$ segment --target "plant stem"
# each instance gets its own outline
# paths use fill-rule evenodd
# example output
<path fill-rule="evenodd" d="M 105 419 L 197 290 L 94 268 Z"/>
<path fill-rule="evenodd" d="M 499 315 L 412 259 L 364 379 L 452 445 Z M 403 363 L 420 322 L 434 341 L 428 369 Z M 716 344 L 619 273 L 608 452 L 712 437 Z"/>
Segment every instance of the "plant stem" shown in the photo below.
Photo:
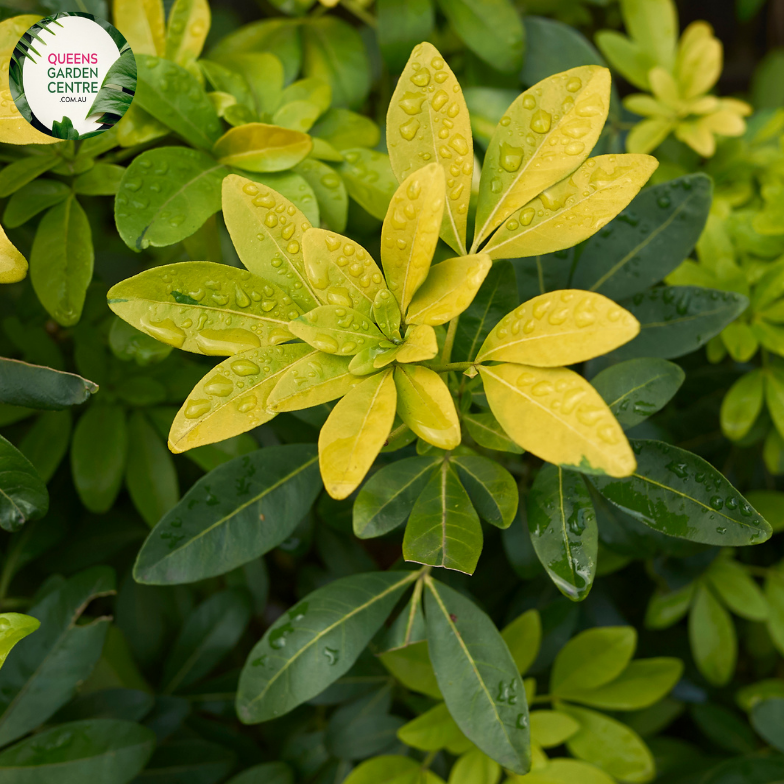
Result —
<path fill-rule="evenodd" d="M 465 371 L 471 367 L 476 363 L 469 361 L 457 362 L 452 363 L 448 362 L 439 364 L 422 363 L 425 367 L 438 373 L 453 371 Z"/>
<path fill-rule="evenodd" d="M 342 5 L 359 19 L 373 29 L 377 29 L 377 19 L 359 4 L 353 0 L 342 0 Z"/>
<path fill-rule="evenodd" d="M 456 332 L 459 319 L 458 315 L 450 321 L 442 354 L 442 363 L 446 364 L 450 362 L 452 350 L 456 336 Z"/>

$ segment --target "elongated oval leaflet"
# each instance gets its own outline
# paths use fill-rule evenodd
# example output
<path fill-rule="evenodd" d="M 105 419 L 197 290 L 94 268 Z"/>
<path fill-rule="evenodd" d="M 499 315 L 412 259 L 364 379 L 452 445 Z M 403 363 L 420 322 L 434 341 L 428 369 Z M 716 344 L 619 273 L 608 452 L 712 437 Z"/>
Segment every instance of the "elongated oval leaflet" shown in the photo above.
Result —
<path fill-rule="evenodd" d="M 287 291 L 304 312 L 316 307 L 318 302 L 305 272 L 302 250 L 303 233 L 312 227 L 300 210 L 287 199 L 270 188 L 236 175 L 230 175 L 224 179 L 222 193 L 224 219 L 240 259 L 250 271 L 265 278 Z"/>
<path fill-rule="evenodd" d="M 290 365 L 282 375 L 267 399 L 266 406 L 270 412 L 296 411 L 321 405 L 344 396 L 362 380 L 348 370 L 351 359 L 322 352 L 310 352 Z"/>
<path fill-rule="evenodd" d="M 312 445 L 289 445 L 267 448 L 234 459 L 218 467 L 198 481 L 152 531 L 139 553 L 134 569 L 134 577 L 138 582 L 156 585 L 188 583 L 225 573 L 264 554 L 286 539 L 307 512 L 320 489 L 316 451 Z"/>
<path fill-rule="evenodd" d="M 631 449 L 622 430 L 602 399 L 584 378 L 565 368 L 544 369 L 511 364 L 479 368 L 491 410 L 503 428 L 519 446 L 549 462 L 589 473 L 606 473 L 612 476 L 629 476 L 634 470 L 636 463 Z"/>
<path fill-rule="evenodd" d="M 460 424 L 453 399 L 446 384 L 436 372 L 419 365 L 401 365 L 394 369 L 394 379 L 398 397 L 397 412 L 401 419 L 421 438 L 439 448 L 447 450 L 455 449 L 460 443 L 461 437 Z"/>
<path fill-rule="evenodd" d="M 573 246 L 596 233 L 632 201 L 658 165 L 658 161 L 650 155 L 605 155 L 589 159 L 567 178 L 550 187 L 515 213 L 497 230 L 484 249 L 494 259 L 535 256 L 556 252 Z"/>
<path fill-rule="evenodd" d="M 450 462 L 456 468 L 458 475 L 476 510 L 483 520 L 502 529 L 508 528 L 516 517 L 519 500 L 519 491 L 516 480 L 504 467 L 493 460 L 482 456 L 468 454 L 452 457 Z"/>
<path fill-rule="evenodd" d="M 384 336 L 375 325 L 370 317 L 349 307 L 339 307 L 332 305 L 323 305 L 307 312 L 289 323 L 288 328 L 292 333 L 312 346 L 322 352 L 344 356 L 352 356 L 384 340 Z"/>
<path fill-rule="evenodd" d="M 113 7 L 113 21 L 117 28 L 127 40 L 136 55 L 144 54 L 151 55 L 163 55 L 165 50 L 165 12 L 161 3 L 154 0 L 114 0 Z"/>
<path fill-rule="evenodd" d="M 133 160 L 123 175 L 115 201 L 115 220 L 121 237 L 129 247 L 137 251 L 150 247 L 168 246 L 191 236 L 212 215 L 221 208 L 221 183 L 230 170 L 203 151 L 181 147 L 162 147 L 144 152 Z"/>
<path fill-rule="evenodd" d="M 299 131 L 263 123 L 248 123 L 229 130 L 215 143 L 213 152 L 221 164 L 253 172 L 275 172 L 290 169 L 307 156 L 312 147 L 312 141 L 308 135 Z"/>
<path fill-rule="evenodd" d="M 492 266 L 492 260 L 486 253 L 446 260 L 432 267 L 425 281 L 413 297 L 406 316 L 407 323 L 422 324 L 433 326 L 444 324 L 462 313 L 471 303 Z"/>
<path fill-rule="evenodd" d="M 0 527 L 11 532 L 18 530 L 29 520 L 39 518 L 46 514 L 49 504 L 49 497 L 45 485 L 28 459 L 5 439 L 0 435 Z"/>
<path fill-rule="evenodd" d="M 387 117 L 387 142 L 392 169 L 400 182 L 422 167 L 434 163 L 442 168 L 447 180 L 453 183 L 448 188 L 441 229 L 442 238 L 457 253 L 463 255 L 466 251 L 466 229 L 473 171 L 473 146 L 469 113 L 457 79 L 436 48 L 429 43 L 424 42 L 415 47 L 399 80 L 389 105 Z"/>
<path fill-rule="evenodd" d="M 376 296 L 386 286 L 381 271 L 369 253 L 359 244 L 341 235 L 321 229 L 314 228 L 305 232 L 303 238 L 304 268 L 318 300 L 324 305 L 350 307 L 370 317 Z"/>
<path fill-rule="evenodd" d="M 393 196 L 382 226 L 381 249 L 381 259 L 388 287 L 399 303 L 401 311 L 405 314 L 411 300 L 428 275 L 432 258 L 438 241 L 445 200 L 445 181 L 443 169 L 434 163 L 416 171 L 403 181 Z"/>
<path fill-rule="evenodd" d="M 166 35 L 164 56 L 180 65 L 185 65 L 199 57 L 201 53 L 210 28 L 211 18 L 210 9 L 207 0 L 176 0 L 169 12 Z"/>
<path fill-rule="evenodd" d="M 388 616 L 403 593 L 417 578 L 416 572 L 386 572 L 355 575 L 337 580 L 315 591 L 276 621 L 252 650 L 242 671 L 237 696 L 237 714 L 245 724 L 262 722 L 285 714 L 318 694 L 348 671 Z"/>
<path fill-rule="evenodd" d="M 428 577 L 426 581 L 425 604 L 429 650 L 440 689 L 451 714 L 464 734 L 485 753 L 504 767 L 521 775 L 527 773 L 530 766 L 530 742 L 528 709 L 522 679 L 503 639 L 491 619 L 463 595 Z"/>
<path fill-rule="evenodd" d="M 455 570 L 468 574 L 473 574 L 482 550 L 483 538 L 481 523 L 468 495 L 460 482 L 456 473 L 448 461 L 443 461 L 440 467 L 432 474 L 413 507 L 405 532 L 403 544 L 403 556 L 408 561 Z"/>
<path fill-rule="evenodd" d="M 586 159 L 599 137 L 608 113 L 611 81 L 609 69 L 591 65 L 578 67 L 546 78 L 519 96 L 507 110 L 491 139 L 483 167 L 479 193 L 474 246 L 478 246 L 511 215 L 538 195 L 576 170 Z"/>
<path fill-rule="evenodd" d="M 582 249 L 573 280 L 575 287 L 597 292 L 616 299 L 633 295 L 664 279 L 682 260 L 688 257 L 698 240 L 707 220 L 712 198 L 712 181 L 703 173 L 686 176 L 645 189 L 634 200 L 633 205 L 622 212 L 604 231 L 594 234 Z"/>
<path fill-rule="evenodd" d="M 183 262 L 152 268 L 116 284 L 107 295 L 110 308 L 132 326 L 164 343 L 186 351 L 213 356 L 229 356 L 260 347 L 277 345 L 291 339 L 288 323 L 302 312 L 285 290 L 265 279 L 238 268 L 210 262 Z"/>
<path fill-rule="evenodd" d="M 330 414 L 320 432 L 318 444 L 321 475 L 328 493 L 335 499 L 344 499 L 355 490 L 364 478 L 388 437 L 394 420 L 397 396 L 391 370 L 386 370 L 366 379 L 339 401 Z"/>
<path fill-rule="evenodd" d="M 649 526 L 664 533 L 702 543 L 720 546 L 737 546 L 761 543 L 771 536 L 771 527 L 717 470 L 703 459 L 685 450 L 658 441 L 636 440 L 632 443 L 638 466 L 632 475 L 622 480 L 605 477 L 592 477 L 591 481 L 607 499 L 627 513 Z"/>
<path fill-rule="evenodd" d="M 16 191 L 9 199 L 3 215 L 3 224 L 5 228 L 15 228 L 23 224 L 42 211 L 58 203 L 68 197 L 71 192 L 71 188 L 63 182 L 44 179 L 36 179 Z"/>
<path fill-rule="evenodd" d="M 633 316 L 610 300 L 602 296 L 576 290 L 565 290 L 543 294 L 521 305 L 502 319 L 487 337 L 477 356 L 478 361 L 492 360 L 544 367 L 568 366 L 604 354 L 633 339 L 639 333 L 639 324 Z"/>
<path fill-rule="evenodd" d="M 175 417 L 169 435 L 169 448 L 177 454 L 196 447 L 221 441 L 248 431 L 274 417 L 275 413 L 267 410 L 267 401 L 271 393 L 291 365 L 306 356 L 316 357 L 317 352 L 306 345 L 299 343 L 273 347 L 250 349 L 223 361 L 211 371 L 194 387 Z"/>
<path fill-rule="evenodd" d="M 0 357 L 0 402 L 7 404 L 45 410 L 58 410 L 83 403 L 98 390 L 98 385 L 77 375 L 56 370 L 51 368 Z"/>

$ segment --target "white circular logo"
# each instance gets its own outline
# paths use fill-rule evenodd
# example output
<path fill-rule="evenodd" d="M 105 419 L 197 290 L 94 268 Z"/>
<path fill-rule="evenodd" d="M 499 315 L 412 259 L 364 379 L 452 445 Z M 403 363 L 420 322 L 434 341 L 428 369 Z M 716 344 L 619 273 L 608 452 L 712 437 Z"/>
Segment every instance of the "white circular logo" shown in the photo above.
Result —
<path fill-rule="evenodd" d="M 109 129 L 122 117 L 132 101 L 136 85 L 136 63 L 132 51 L 122 35 L 107 22 L 86 14 L 57 14 L 39 21 L 23 35 L 14 51 L 9 72 L 10 87 L 15 104 L 23 116 L 40 131 L 61 139 L 81 139 Z"/>

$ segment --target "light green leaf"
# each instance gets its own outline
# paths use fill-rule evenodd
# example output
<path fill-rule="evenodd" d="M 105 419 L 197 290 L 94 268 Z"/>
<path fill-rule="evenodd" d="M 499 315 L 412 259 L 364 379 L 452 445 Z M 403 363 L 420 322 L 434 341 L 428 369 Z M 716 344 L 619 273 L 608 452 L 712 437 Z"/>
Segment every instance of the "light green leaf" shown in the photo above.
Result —
<path fill-rule="evenodd" d="M 397 735 L 402 742 L 411 747 L 426 751 L 437 751 L 461 740 L 464 736 L 449 712 L 445 703 L 440 703 L 406 724 L 398 730 Z"/>
<path fill-rule="evenodd" d="M 542 636 L 542 626 L 540 616 L 537 610 L 533 609 L 525 612 L 505 627 L 501 633 L 504 640 L 508 647 L 520 674 L 524 674 L 534 662 L 538 654 Z"/>
<path fill-rule="evenodd" d="M 756 370 L 742 376 L 734 383 L 725 396 L 721 408 L 721 425 L 723 433 L 732 440 L 736 441 L 741 439 L 748 434 L 754 424 L 762 409 L 764 399 L 766 375 L 763 370 Z"/>
<path fill-rule="evenodd" d="M 381 662 L 393 676 L 407 688 L 436 699 L 442 699 L 442 697 L 429 656 L 428 644 L 426 641 L 412 644 L 401 649 L 381 654 L 379 658 Z"/>
<path fill-rule="evenodd" d="M 386 339 L 368 316 L 350 307 L 330 305 L 323 305 L 307 312 L 291 322 L 288 327 L 293 334 L 322 352 L 344 356 L 352 356 L 367 348 Z"/>
<path fill-rule="evenodd" d="M 287 368 L 267 399 L 266 408 L 271 412 L 295 411 L 318 406 L 344 396 L 362 380 L 349 371 L 349 358 L 319 352 L 306 354 Z"/>
<path fill-rule="evenodd" d="M 1 668 L 11 650 L 18 642 L 34 632 L 40 627 L 40 621 L 36 618 L 27 615 L 16 613 L 4 613 L 0 615 L 0 666 Z"/>
<path fill-rule="evenodd" d="M 694 583 L 689 583 L 683 587 L 673 591 L 666 592 L 658 591 L 654 593 L 649 602 L 645 619 L 645 628 L 656 629 L 665 629 L 676 623 L 686 615 L 693 599 L 695 587 Z"/>
<path fill-rule="evenodd" d="M 532 740 L 544 748 L 556 747 L 561 745 L 580 729 L 580 724 L 572 717 L 564 713 L 554 710 L 538 710 L 530 713 Z"/>
<path fill-rule="evenodd" d="M 176 0 L 169 11 L 164 54 L 165 58 L 183 66 L 199 57 L 202 51 L 210 27 L 211 17 L 210 10 L 207 0 Z"/>
<path fill-rule="evenodd" d="M 275 172 L 290 169 L 302 160 L 310 152 L 312 145 L 309 135 L 299 131 L 262 123 L 248 123 L 231 129 L 219 138 L 212 149 L 220 164 L 254 172 Z"/>
<path fill-rule="evenodd" d="M 704 577 L 716 595 L 734 614 L 752 621 L 763 621 L 767 619 L 769 610 L 767 602 L 761 589 L 741 564 L 729 558 L 719 558 L 714 561 L 705 573 Z"/>
<path fill-rule="evenodd" d="M 731 617 L 715 597 L 711 589 L 701 581 L 697 586 L 689 617 L 689 639 L 696 666 L 708 682 L 715 686 L 722 686 L 729 682 L 735 670 L 737 654 L 737 637 Z"/>
<path fill-rule="evenodd" d="M 69 196 L 71 190 L 66 183 L 60 181 L 43 179 L 36 179 L 15 192 L 8 201 L 3 216 L 3 227 L 8 228 L 15 228 L 23 224 L 42 211 L 59 203 Z"/>

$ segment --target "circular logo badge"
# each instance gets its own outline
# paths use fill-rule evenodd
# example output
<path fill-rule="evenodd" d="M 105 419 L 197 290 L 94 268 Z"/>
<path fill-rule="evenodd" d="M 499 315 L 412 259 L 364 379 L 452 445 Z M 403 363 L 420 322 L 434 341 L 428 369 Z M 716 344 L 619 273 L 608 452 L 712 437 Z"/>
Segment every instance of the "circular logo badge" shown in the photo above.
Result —
<path fill-rule="evenodd" d="M 36 129 L 58 139 L 82 139 L 99 134 L 113 127 L 123 116 L 132 102 L 136 87 L 136 62 L 131 48 L 119 31 L 106 21 L 85 13 L 58 13 L 35 23 L 19 40 L 12 55 L 9 72 L 10 89 L 15 104 L 22 115 Z"/>

